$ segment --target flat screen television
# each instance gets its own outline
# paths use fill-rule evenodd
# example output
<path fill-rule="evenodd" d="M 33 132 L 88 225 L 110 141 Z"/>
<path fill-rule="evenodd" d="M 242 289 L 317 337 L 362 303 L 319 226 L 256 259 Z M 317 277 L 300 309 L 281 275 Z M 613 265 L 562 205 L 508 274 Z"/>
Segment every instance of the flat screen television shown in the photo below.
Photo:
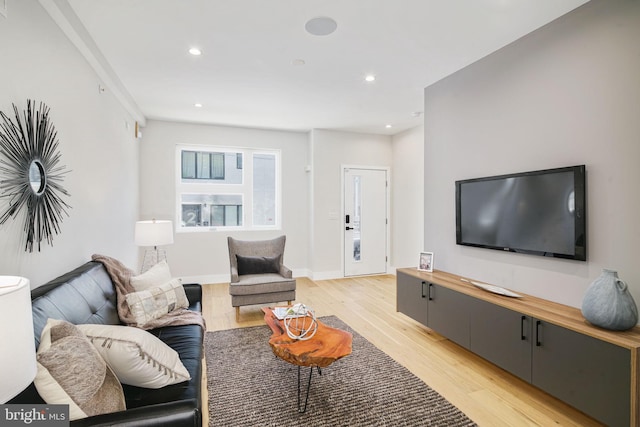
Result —
<path fill-rule="evenodd" d="M 456 244 L 543 256 L 586 261 L 586 192 L 585 165 L 575 166 L 456 181 Z"/>

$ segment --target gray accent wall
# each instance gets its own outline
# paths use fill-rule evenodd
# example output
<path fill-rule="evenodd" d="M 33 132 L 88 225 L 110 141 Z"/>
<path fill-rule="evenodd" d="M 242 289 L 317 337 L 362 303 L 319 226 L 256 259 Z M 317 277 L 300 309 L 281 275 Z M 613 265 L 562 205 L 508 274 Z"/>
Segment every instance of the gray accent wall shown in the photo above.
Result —
<path fill-rule="evenodd" d="M 627 282 L 636 301 L 640 302 L 640 126 L 640 0 L 593 0 L 581 7 L 515 42 L 425 89 L 424 164 L 424 205 L 425 215 L 424 246 L 435 252 L 436 268 L 573 306 L 580 307 L 586 287 L 606 268 L 618 270 L 621 278 Z M 585 164 L 587 168 L 588 262 L 552 259 L 455 245 L 455 218 L 454 181 L 461 179 L 565 166 Z"/>

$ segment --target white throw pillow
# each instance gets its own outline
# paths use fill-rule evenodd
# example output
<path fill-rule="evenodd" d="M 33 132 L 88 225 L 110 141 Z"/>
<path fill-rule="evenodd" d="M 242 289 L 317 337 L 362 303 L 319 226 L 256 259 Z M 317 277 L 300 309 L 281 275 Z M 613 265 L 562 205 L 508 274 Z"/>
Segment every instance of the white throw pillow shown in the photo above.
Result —
<path fill-rule="evenodd" d="M 95 415 L 126 410 L 126 406 L 122 387 L 118 379 L 94 347 L 76 325 L 62 320 L 49 319 L 42 332 L 40 344 L 37 353 L 37 372 L 34 383 L 41 397 L 47 404 L 68 404 L 70 419 L 75 420 Z"/>
<path fill-rule="evenodd" d="M 98 352 L 117 376 L 121 383 L 146 388 L 155 389 L 189 380 L 190 376 L 180 359 L 178 353 L 155 336 L 148 332 L 137 328 L 117 325 L 89 324 L 78 325 L 78 327 L 90 340 Z"/>
<path fill-rule="evenodd" d="M 172 278 L 169 267 L 166 260 L 162 260 L 144 273 L 130 278 L 130 285 L 137 291 L 141 291 L 160 286 L 170 281 Z"/>
<path fill-rule="evenodd" d="M 181 308 L 188 308 L 189 302 L 186 296 L 184 289 L 179 279 L 173 279 L 161 286 L 137 292 L 133 292 L 125 295 L 127 304 L 136 322 L 136 326 L 143 328 L 152 320 L 160 318 L 168 313 Z"/>

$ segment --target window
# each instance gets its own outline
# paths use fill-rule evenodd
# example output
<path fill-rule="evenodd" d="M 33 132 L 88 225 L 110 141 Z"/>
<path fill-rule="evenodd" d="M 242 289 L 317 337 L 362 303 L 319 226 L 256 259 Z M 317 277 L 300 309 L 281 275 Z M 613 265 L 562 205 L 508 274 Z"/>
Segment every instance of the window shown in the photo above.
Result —
<path fill-rule="evenodd" d="M 226 229 L 249 229 L 276 228 L 280 226 L 279 216 L 280 152 L 276 150 L 262 150 L 219 147 L 197 147 L 177 146 L 178 167 L 177 180 L 177 200 L 178 229 L 184 231 L 204 231 Z"/>

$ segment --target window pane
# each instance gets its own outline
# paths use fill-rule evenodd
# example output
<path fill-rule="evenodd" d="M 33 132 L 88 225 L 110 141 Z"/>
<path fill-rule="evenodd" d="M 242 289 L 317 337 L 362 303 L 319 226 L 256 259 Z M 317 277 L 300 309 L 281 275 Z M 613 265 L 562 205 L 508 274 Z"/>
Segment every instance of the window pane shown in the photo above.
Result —
<path fill-rule="evenodd" d="M 242 217 L 242 212 L 243 196 L 240 194 L 184 194 L 181 196 L 182 210 L 182 218 L 181 223 L 183 227 L 216 227 L 241 226 L 243 222 Z"/>
<path fill-rule="evenodd" d="M 211 177 L 214 179 L 220 179 L 225 180 L 225 153 L 211 153 L 212 164 L 211 169 L 211 173 L 212 173 Z"/>
<path fill-rule="evenodd" d="M 201 225 L 201 205 L 197 204 L 182 204 L 182 225 L 186 227 L 195 227 Z"/>
<path fill-rule="evenodd" d="M 225 184 L 243 184 L 243 172 L 242 168 L 237 167 L 238 158 L 242 159 L 243 153 L 237 152 L 228 152 L 224 154 L 224 159 L 223 164 L 224 172 L 223 176 Z"/>
<path fill-rule="evenodd" d="M 225 207 L 225 225 L 230 226 L 236 226 L 241 225 L 241 221 L 238 217 L 238 211 L 239 206 L 235 205 L 228 205 L 226 206 Z"/>
<path fill-rule="evenodd" d="M 196 162 L 197 178 L 202 179 L 207 179 L 211 178 L 210 155 L 210 153 L 197 152 L 196 157 Z"/>
<path fill-rule="evenodd" d="M 196 178 L 196 153 L 191 151 L 182 151 L 182 179 L 192 179 Z"/>
<path fill-rule="evenodd" d="M 253 225 L 259 226 L 274 225 L 276 222 L 276 156 L 273 154 L 253 154 Z"/>
<path fill-rule="evenodd" d="M 353 178 L 353 192 L 354 198 L 353 202 L 354 210 L 354 214 L 352 219 L 353 229 L 353 261 L 361 261 L 361 242 L 360 223 L 361 201 L 361 177 L 356 175 Z"/>
<path fill-rule="evenodd" d="M 213 205 L 211 208 L 210 213 L 211 221 L 211 225 L 217 227 L 224 226 L 224 206 L 220 205 Z"/>

